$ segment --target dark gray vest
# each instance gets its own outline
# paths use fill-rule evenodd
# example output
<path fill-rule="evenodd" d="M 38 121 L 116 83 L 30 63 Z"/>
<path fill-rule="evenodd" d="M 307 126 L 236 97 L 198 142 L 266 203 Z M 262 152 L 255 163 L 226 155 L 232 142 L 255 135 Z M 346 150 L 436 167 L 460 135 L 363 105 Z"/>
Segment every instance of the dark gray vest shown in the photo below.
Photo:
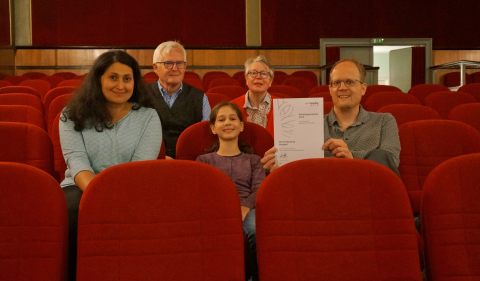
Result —
<path fill-rule="evenodd" d="M 154 81 L 148 85 L 157 100 L 157 111 L 161 120 L 164 144 L 166 149 L 166 155 L 176 159 L 176 145 L 179 135 L 189 126 L 198 122 L 202 121 L 203 116 L 202 112 L 203 106 L 203 99 L 204 93 L 200 90 L 187 84 L 183 83 L 183 87 L 182 91 L 178 96 L 171 109 L 166 104 L 158 87 L 158 81 Z"/>

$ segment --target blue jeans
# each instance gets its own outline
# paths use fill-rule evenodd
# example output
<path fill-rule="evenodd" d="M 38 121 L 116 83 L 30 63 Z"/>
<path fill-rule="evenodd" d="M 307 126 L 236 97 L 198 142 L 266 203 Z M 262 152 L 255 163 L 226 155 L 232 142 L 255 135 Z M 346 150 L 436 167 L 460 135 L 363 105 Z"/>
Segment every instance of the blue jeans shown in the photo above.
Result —
<path fill-rule="evenodd" d="M 256 250 L 256 237 L 255 216 L 255 209 L 252 209 L 247 215 L 244 220 L 243 223 L 244 234 L 247 239 L 249 243 L 251 256 L 251 260 L 253 261 L 253 269 L 252 275 L 254 276 L 254 280 L 256 280 L 255 277 L 258 279 L 258 268 Z"/>

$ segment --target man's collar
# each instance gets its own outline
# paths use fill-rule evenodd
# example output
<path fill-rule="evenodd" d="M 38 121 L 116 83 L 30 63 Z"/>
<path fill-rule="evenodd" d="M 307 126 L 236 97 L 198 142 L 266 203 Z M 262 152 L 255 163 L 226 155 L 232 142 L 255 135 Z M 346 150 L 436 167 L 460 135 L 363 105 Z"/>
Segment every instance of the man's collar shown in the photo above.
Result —
<path fill-rule="evenodd" d="M 159 80 L 157 80 L 157 82 L 159 89 L 163 96 L 165 94 L 169 95 L 168 94 L 168 93 L 166 89 L 162 86 Z M 183 83 L 182 81 L 179 88 L 174 94 L 176 93 L 180 94 L 182 92 L 183 88 Z"/>
<path fill-rule="evenodd" d="M 359 107 L 359 112 L 355 122 L 350 126 L 356 126 L 366 122 L 371 118 L 367 111 L 363 109 L 363 108 L 360 104 Z M 327 121 L 329 126 L 333 126 L 335 123 L 339 124 L 333 108 L 332 109 L 328 114 L 327 117 Z"/>

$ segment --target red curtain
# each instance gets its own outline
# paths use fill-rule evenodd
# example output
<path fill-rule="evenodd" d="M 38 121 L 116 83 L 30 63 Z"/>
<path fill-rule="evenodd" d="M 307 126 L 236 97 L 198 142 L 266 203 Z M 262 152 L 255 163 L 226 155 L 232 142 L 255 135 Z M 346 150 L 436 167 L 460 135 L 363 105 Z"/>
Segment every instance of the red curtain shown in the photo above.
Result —
<path fill-rule="evenodd" d="M 423 47 L 412 47 L 412 59 L 411 80 L 411 87 L 421 84 L 425 84 L 425 48 Z"/>
<path fill-rule="evenodd" d="M 326 60 L 325 64 L 328 64 L 336 62 L 340 60 L 340 47 L 338 46 L 327 46 L 326 49 Z M 331 68 L 331 67 L 326 69 L 326 85 L 328 85 L 330 80 L 330 76 L 329 75 Z"/>

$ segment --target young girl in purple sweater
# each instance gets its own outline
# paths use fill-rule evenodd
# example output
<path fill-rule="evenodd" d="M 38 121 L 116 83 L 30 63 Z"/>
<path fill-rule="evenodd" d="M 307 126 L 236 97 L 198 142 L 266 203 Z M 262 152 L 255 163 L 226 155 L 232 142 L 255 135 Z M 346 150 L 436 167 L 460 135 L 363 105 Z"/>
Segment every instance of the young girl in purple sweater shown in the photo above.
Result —
<path fill-rule="evenodd" d="M 210 116 L 210 126 L 212 133 L 218 135 L 218 141 L 207 151 L 211 153 L 198 156 L 196 160 L 213 166 L 219 169 L 228 175 L 232 180 L 237 188 L 240 197 L 242 221 L 243 221 L 244 233 L 249 242 L 254 264 L 253 280 L 258 279 L 258 272 L 256 258 L 255 203 L 255 198 L 259 187 L 265 176 L 265 171 L 258 155 L 252 154 L 253 150 L 250 146 L 239 143 L 239 134 L 243 131 L 244 123 L 241 111 L 236 104 L 228 102 L 223 102 L 216 105 L 212 110 Z"/>

